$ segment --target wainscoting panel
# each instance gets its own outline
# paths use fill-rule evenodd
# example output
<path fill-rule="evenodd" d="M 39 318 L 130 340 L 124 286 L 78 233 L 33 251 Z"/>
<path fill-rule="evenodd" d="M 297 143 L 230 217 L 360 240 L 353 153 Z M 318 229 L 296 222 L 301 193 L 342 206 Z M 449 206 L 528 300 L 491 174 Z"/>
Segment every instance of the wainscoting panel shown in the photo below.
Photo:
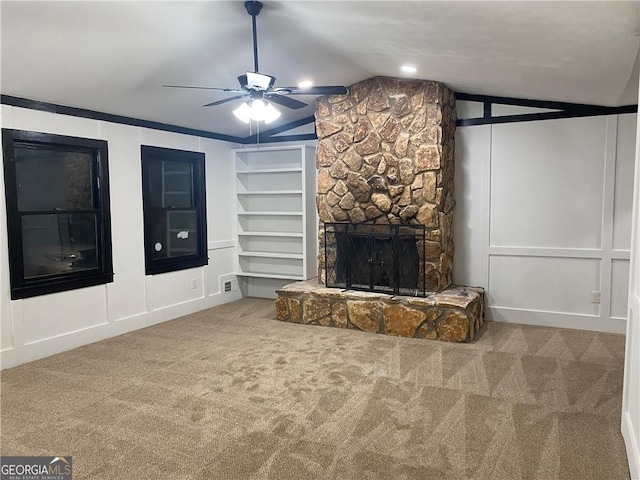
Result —
<path fill-rule="evenodd" d="M 29 344 L 62 336 L 69 333 L 95 327 L 107 323 L 107 311 L 106 288 L 103 285 L 81 289 L 81 294 L 76 290 L 18 300 L 22 306 L 22 314 L 23 344 Z"/>
<path fill-rule="evenodd" d="M 554 120 L 492 125 L 491 177 L 491 215 L 490 246 L 546 247 L 567 248 L 601 248 L 601 232 L 604 186 L 603 182 L 606 122 L 606 117 L 590 117 L 570 120 Z"/>
<path fill-rule="evenodd" d="M 455 191 L 456 205 L 454 211 L 453 235 L 455 248 L 453 278 L 455 284 L 487 287 L 489 259 L 489 200 L 491 153 L 491 125 L 471 127 L 458 127 L 456 133 L 455 158 Z M 476 102 L 458 102 L 459 105 Z"/>
<path fill-rule="evenodd" d="M 635 141 L 636 119 L 634 115 L 620 115 L 618 121 L 615 178 L 613 226 L 613 249 L 629 251 L 630 245 L 632 216 L 633 184 L 635 149 Z"/>
<path fill-rule="evenodd" d="M 491 255 L 490 260 L 490 272 L 489 283 L 492 289 L 489 295 L 489 307 L 500 307 L 571 314 L 599 316 L 601 306 L 590 302 L 590 292 L 600 290 L 600 259 L 594 259 L 530 256 L 509 256 Z"/>
<path fill-rule="evenodd" d="M 635 113 L 597 117 L 548 120 L 464 127 L 458 127 L 456 135 L 456 186 L 454 283 L 478 286 L 486 288 L 489 320 L 624 333 L 626 326 L 628 268 L 636 120 Z M 458 101 L 460 119 L 466 110 L 477 115 L 478 109 Z M 592 292 L 600 292 L 600 303 L 592 303 Z M 518 113 L 533 113 L 535 109 L 519 108 Z"/>
<path fill-rule="evenodd" d="M 629 279 L 629 260 L 614 259 L 612 261 L 611 294 L 610 317 L 615 318 L 626 319 L 628 311 L 627 307 L 628 303 Z"/>

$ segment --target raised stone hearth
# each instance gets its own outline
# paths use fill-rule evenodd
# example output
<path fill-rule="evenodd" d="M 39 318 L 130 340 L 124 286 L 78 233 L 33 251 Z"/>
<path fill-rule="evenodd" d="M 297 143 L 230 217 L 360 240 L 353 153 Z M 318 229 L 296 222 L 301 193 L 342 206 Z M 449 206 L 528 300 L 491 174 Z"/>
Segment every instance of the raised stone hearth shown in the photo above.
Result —
<path fill-rule="evenodd" d="M 384 294 L 327 288 L 313 280 L 293 283 L 277 291 L 276 310 L 278 320 L 307 324 L 353 329 L 396 336 L 435 339 L 452 342 L 468 342 L 474 339 L 484 320 L 484 292 L 483 288 L 460 287 L 452 286 L 440 292 L 431 294 L 425 298 L 417 297 L 394 296 Z"/>

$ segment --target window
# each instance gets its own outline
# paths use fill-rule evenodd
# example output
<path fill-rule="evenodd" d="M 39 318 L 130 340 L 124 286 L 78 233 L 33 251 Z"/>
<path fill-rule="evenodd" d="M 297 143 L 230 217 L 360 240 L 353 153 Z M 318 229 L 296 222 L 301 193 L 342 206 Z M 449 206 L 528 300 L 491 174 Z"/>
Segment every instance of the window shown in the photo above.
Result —
<path fill-rule="evenodd" d="M 11 288 L 11 299 L 18 299 L 113 282 L 109 201 L 107 145 L 106 141 L 6 129 L 2 129 Z"/>
<path fill-rule="evenodd" d="M 155 274 L 202 266 L 207 264 L 204 154 L 142 145 L 141 149 L 142 166 L 146 275 Z"/>

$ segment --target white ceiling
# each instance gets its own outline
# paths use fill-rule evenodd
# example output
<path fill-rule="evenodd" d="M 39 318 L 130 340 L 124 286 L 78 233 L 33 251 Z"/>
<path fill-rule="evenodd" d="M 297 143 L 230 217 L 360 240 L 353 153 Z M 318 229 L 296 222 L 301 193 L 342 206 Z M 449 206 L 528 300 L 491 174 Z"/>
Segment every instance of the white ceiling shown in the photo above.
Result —
<path fill-rule="evenodd" d="M 410 62 L 419 69 L 415 77 L 442 81 L 458 92 L 615 106 L 637 103 L 640 2 L 603 2 L 367 1 L 264 1 L 264 8 L 257 19 L 260 71 L 277 77 L 276 86 L 292 86 L 309 77 L 318 85 L 349 85 L 376 75 L 401 76 L 399 65 Z M 1 0 L 1 66 L 0 89 L 3 94 L 243 137 L 250 131 L 230 114 L 237 102 L 203 109 L 201 105 L 230 95 L 213 91 L 166 89 L 162 84 L 183 84 L 237 88 L 237 76 L 253 68 L 250 18 L 241 1 L 177 2 L 133 1 L 124 2 L 76 1 L 34 2 Z M 313 115 L 315 97 L 294 97 L 311 103 L 308 108 L 295 111 L 278 107 L 283 113 L 279 124 Z"/>

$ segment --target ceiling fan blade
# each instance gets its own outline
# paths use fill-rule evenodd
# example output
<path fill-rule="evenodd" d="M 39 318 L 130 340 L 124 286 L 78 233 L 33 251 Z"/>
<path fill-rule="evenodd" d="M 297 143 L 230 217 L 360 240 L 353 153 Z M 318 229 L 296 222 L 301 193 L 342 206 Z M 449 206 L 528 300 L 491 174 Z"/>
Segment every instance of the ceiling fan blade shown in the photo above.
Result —
<path fill-rule="evenodd" d="M 278 104 L 291 109 L 298 109 L 306 107 L 308 104 L 276 93 L 274 94 L 267 93 L 265 96 L 271 101 Z"/>
<path fill-rule="evenodd" d="M 239 93 L 243 92 L 243 90 L 233 89 L 228 88 L 210 87 L 197 86 L 175 85 L 163 85 L 163 87 L 168 88 L 177 88 L 192 89 L 213 90 L 226 92 Z"/>
<path fill-rule="evenodd" d="M 314 86 L 306 88 L 292 87 L 288 87 L 278 88 L 278 90 L 288 90 L 290 95 L 336 95 L 345 94 L 349 91 L 346 87 L 342 86 Z"/>
<path fill-rule="evenodd" d="M 203 105 L 203 107 L 215 106 L 219 105 L 239 99 L 249 96 L 249 94 L 244 94 L 242 95 L 238 95 L 230 97 L 220 100 Z"/>

